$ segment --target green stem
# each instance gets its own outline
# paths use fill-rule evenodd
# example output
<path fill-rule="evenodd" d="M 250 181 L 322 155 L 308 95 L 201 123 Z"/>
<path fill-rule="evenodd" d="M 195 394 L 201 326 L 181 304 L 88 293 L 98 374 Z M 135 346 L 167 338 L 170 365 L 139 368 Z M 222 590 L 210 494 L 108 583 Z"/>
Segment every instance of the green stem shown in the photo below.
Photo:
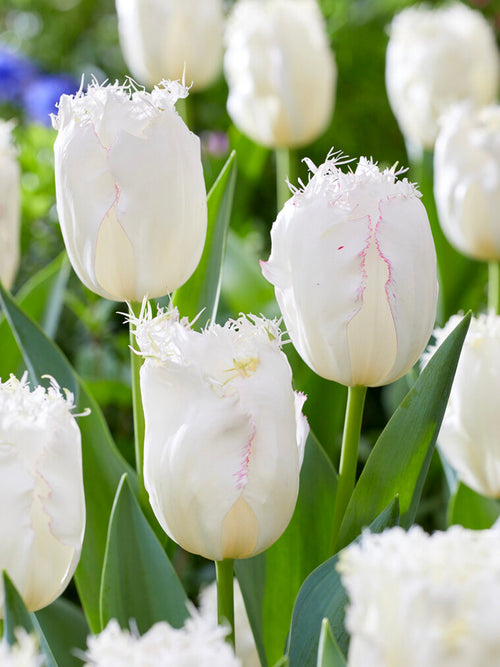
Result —
<path fill-rule="evenodd" d="M 217 586 L 217 601 L 218 623 L 221 625 L 229 623 L 231 629 L 230 633 L 226 636 L 226 641 L 234 647 L 235 646 L 234 623 L 234 585 L 233 581 L 234 559 L 226 559 L 221 561 L 215 561 Z"/>
<path fill-rule="evenodd" d="M 279 147 L 275 149 L 276 167 L 277 201 L 277 211 L 279 212 L 283 207 L 286 201 L 290 198 L 291 194 L 287 182 L 287 178 L 291 183 L 294 178 L 294 156 L 292 151 L 287 148 Z"/>
<path fill-rule="evenodd" d="M 500 264 L 496 261 L 490 261 L 488 264 L 488 311 L 497 314 L 500 312 L 499 306 L 500 290 Z"/>
<path fill-rule="evenodd" d="M 363 386 L 348 387 L 348 396 L 345 416 L 343 437 L 334 513 L 332 541 L 332 552 L 334 552 L 336 545 L 341 524 L 355 485 L 358 451 L 364 405 L 367 388 Z"/>
<path fill-rule="evenodd" d="M 144 484 L 143 466 L 144 458 L 144 447 L 145 425 L 140 386 L 140 371 L 143 361 L 143 357 L 136 353 L 138 348 L 133 330 L 132 324 L 130 324 L 130 352 L 132 384 L 133 417 L 134 425 L 134 437 L 136 468 L 138 478 L 139 498 L 142 506 L 150 506 Z M 135 316 L 138 317 L 141 309 L 141 304 L 137 303 L 131 303 L 130 308 Z"/>

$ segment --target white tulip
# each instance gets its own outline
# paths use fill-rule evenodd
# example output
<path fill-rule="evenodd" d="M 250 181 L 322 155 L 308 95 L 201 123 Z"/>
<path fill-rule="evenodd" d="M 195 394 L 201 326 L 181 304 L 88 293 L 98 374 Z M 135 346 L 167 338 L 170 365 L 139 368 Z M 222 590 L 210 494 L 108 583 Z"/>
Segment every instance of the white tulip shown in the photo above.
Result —
<path fill-rule="evenodd" d="M 141 301 L 145 295 L 151 298 L 162 296 L 182 285 L 192 274 L 200 259 L 205 239 L 207 222 L 206 197 L 198 137 L 191 133 L 175 110 L 175 102 L 188 93 L 179 83 L 165 81 L 150 94 L 127 86 L 90 84 L 86 94 L 80 92 L 74 96 L 62 95 L 57 116 L 52 118 L 58 134 L 55 144 L 55 161 L 57 210 L 67 251 L 75 272 L 87 287 L 100 295 L 113 300 Z"/>
<path fill-rule="evenodd" d="M 224 639 L 228 629 L 217 625 L 216 619 L 211 620 L 199 614 L 190 606 L 191 615 L 182 628 L 174 628 L 165 622 L 157 622 L 142 637 L 135 631 L 122 630 L 117 621 L 111 620 L 103 631 L 98 635 L 88 637 L 88 650 L 85 655 L 85 667 L 107 667 L 129 665 L 144 667 L 214 667 L 241 667 L 241 662 L 236 658 L 232 649 Z"/>
<path fill-rule="evenodd" d="M 440 118 L 444 112 L 457 102 L 468 100 L 477 105 L 491 104 L 497 97 L 500 71 L 499 54 L 493 30 L 481 13 L 459 3 L 454 3 L 447 6 L 436 8 L 423 4 L 405 9 L 395 17 L 391 25 L 386 60 L 386 85 L 390 103 L 403 134 L 409 143 L 419 147 L 432 148 L 437 136 Z"/>
<path fill-rule="evenodd" d="M 326 129 L 332 116 L 336 81 L 336 65 L 330 47 L 323 17 L 315 0 L 239 0 L 235 5 L 226 30 L 226 52 L 224 58 L 224 69 L 229 88 L 227 106 L 230 117 L 238 128 L 256 142 L 271 147 L 292 147 L 310 143 Z"/>
<path fill-rule="evenodd" d="M 275 322 L 255 317 L 250 320 L 243 316 L 222 326 L 214 325 L 201 333 L 192 330 L 186 321 L 179 321 L 176 309 L 165 313 L 160 309 L 155 319 L 148 311 L 136 325 L 137 342 L 145 360 L 141 373 L 141 387 L 146 427 L 144 449 L 144 479 L 154 513 L 166 533 L 186 550 L 214 560 L 249 557 L 261 552 L 275 542 L 288 525 L 294 510 L 298 492 L 300 470 L 308 427 L 301 410 L 305 397 L 292 391 L 290 366 L 281 348 L 281 334 Z"/>
<path fill-rule="evenodd" d="M 349 667 L 493 667 L 500 665 L 500 635 L 498 631 L 498 619 L 500 612 L 500 528 L 496 526 L 489 530 L 474 531 L 455 526 L 429 536 L 419 526 L 413 526 L 407 533 L 398 526 L 379 535 L 364 532 L 359 544 L 354 543 L 340 553 L 338 567 L 350 601 L 347 611 L 346 626 L 351 636 L 348 657 Z"/>
<path fill-rule="evenodd" d="M 0 570 L 6 570 L 23 599 L 28 611 L 35 611 L 49 604 L 61 594 L 72 577 L 80 556 L 85 526 L 85 506 L 82 473 L 81 442 L 80 431 L 72 414 L 73 398 L 69 393 L 63 398 L 55 381 L 48 390 L 38 386 L 31 393 L 24 377 L 20 382 L 12 376 L 6 383 L 0 383 L 0 505 L 3 509 L 0 515 Z M 0 592 L 0 618 L 4 612 L 3 588 Z"/>
<path fill-rule="evenodd" d="M 500 391 L 500 316 L 492 314 L 473 317 L 462 349 L 448 403 L 438 439 L 438 445 L 462 481 L 477 492 L 489 496 L 500 498 L 500 423 L 498 411 L 498 398 Z M 451 317 L 444 328 L 435 331 L 436 343 L 424 357 L 424 362 L 428 359 L 462 319 L 459 315 Z"/>
<path fill-rule="evenodd" d="M 500 105 L 493 105 L 476 110 L 468 105 L 460 105 L 445 116 L 443 126 L 436 142 L 434 157 L 434 192 L 441 226 L 449 241 L 463 253 L 480 260 L 500 260 Z"/>
<path fill-rule="evenodd" d="M 291 339 L 302 358 L 320 376 L 348 385 L 378 386 L 392 382 L 406 373 L 418 359 L 429 339 L 435 320 L 438 292 L 435 251 L 427 215 L 416 187 L 405 179 L 397 181 L 395 167 L 382 171 L 371 161 L 361 157 L 355 171 L 341 172 L 342 157 L 332 155 L 318 168 L 308 161 L 313 176 L 301 190 L 296 189 L 279 214 L 271 231 L 272 249 L 269 261 L 262 264 L 263 275 L 275 286 L 275 294 Z"/>
<path fill-rule="evenodd" d="M 219 75 L 222 67 L 223 47 L 224 9 L 222 0 L 116 0 L 119 35 L 124 58 L 134 77 L 143 84 L 152 85 L 163 79 L 180 79 L 185 75 L 187 81 L 193 83 L 193 89 L 200 90 L 212 84 Z"/>
<path fill-rule="evenodd" d="M 0 281 L 8 290 L 12 286 L 19 263 L 20 255 L 20 170 L 15 149 L 11 140 L 12 123 L 0 120 Z"/>

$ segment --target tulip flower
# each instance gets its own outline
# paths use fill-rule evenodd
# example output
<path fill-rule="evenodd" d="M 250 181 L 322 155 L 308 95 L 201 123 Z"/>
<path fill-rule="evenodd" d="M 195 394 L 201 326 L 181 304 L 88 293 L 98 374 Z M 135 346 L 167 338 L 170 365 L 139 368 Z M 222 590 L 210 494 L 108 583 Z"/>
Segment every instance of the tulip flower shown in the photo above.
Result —
<path fill-rule="evenodd" d="M 458 364 L 449 400 L 438 438 L 438 446 L 457 473 L 460 480 L 479 493 L 489 496 L 500 498 L 500 424 L 498 416 L 498 397 L 500 393 L 500 379 L 498 371 L 500 363 L 500 317 L 492 314 L 472 318 Z M 424 364 L 461 319 L 458 315 L 452 317 L 444 328 L 435 331 L 436 343 L 424 357 Z"/>
<path fill-rule="evenodd" d="M 396 16 L 391 25 L 386 58 L 386 83 L 390 104 L 404 136 L 411 145 L 432 149 L 438 133 L 440 117 L 454 104 L 466 100 L 478 105 L 486 105 L 495 101 L 498 92 L 499 78 L 499 54 L 494 32 L 482 14 L 459 3 L 454 3 L 447 6 L 435 8 L 423 4 L 405 9 Z"/>
<path fill-rule="evenodd" d="M 436 256 L 427 215 L 416 187 L 405 179 L 398 181 L 395 167 L 381 171 L 371 160 L 361 158 L 355 171 L 342 172 L 343 159 L 338 155 L 330 154 L 325 163 L 317 168 L 308 160 L 312 177 L 303 189 L 297 189 L 278 215 L 271 232 L 272 247 L 269 261 L 262 264 L 263 275 L 275 286 L 275 293 L 290 337 L 301 357 L 320 376 L 350 386 L 379 386 L 392 382 L 406 373 L 418 359 L 429 339 L 435 319 L 438 289 L 436 273 Z"/>
<path fill-rule="evenodd" d="M 351 636 L 348 655 L 348 667 L 424 667 L 489 667 L 497 664 L 500 652 L 500 637 L 497 620 L 500 612 L 500 528 L 496 526 L 489 530 L 473 531 L 454 525 L 445 532 L 435 532 L 431 537 L 418 526 L 413 526 L 407 533 L 397 526 L 378 535 L 364 532 L 359 544 L 354 543 L 339 554 L 338 569 L 350 600 L 347 610 L 346 626 Z"/>
<path fill-rule="evenodd" d="M 143 84 L 150 86 L 163 79 L 180 79 L 185 75 L 187 81 L 192 82 L 194 90 L 200 90 L 212 84 L 219 75 L 222 67 L 224 14 L 223 0 L 116 0 L 116 5 L 120 42 L 124 58 L 134 77 Z"/>
<path fill-rule="evenodd" d="M 64 398 L 54 380 L 48 390 L 38 386 L 31 393 L 25 377 L 20 381 L 13 377 L 0 385 L 0 504 L 3 510 L 0 516 L 0 570 L 6 570 L 23 599 L 28 611 L 35 611 L 49 604 L 62 593 L 72 576 L 80 556 L 85 525 L 85 506 L 82 473 L 81 442 L 80 431 L 72 414 L 73 398 L 69 391 Z M 4 613 L 3 589 L 0 593 L 0 618 Z"/>
<path fill-rule="evenodd" d="M 293 147 L 310 143 L 324 131 L 330 122 L 334 102 L 336 79 L 336 66 L 329 44 L 325 24 L 316 0 L 239 0 L 235 5 L 226 29 L 226 52 L 224 58 L 224 70 L 229 88 L 227 106 L 230 117 L 239 129 L 257 143 L 270 147 Z"/>
<path fill-rule="evenodd" d="M 165 622 L 157 622 L 143 636 L 139 636 L 135 630 L 130 631 L 121 629 L 117 621 L 111 620 L 103 631 L 98 635 L 89 637 L 87 641 L 88 649 L 85 655 L 85 667 L 106 667 L 124 665 L 175 667 L 185 666 L 208 667 L 241 667 L 241 662 L 236 658 L 232 649 L 224 639 L 228 629 L 216 625 L 215 620 L 198 613 L 194 607 L 189 607 L 191 615 L 181 629 L 174 628 Z"/>
<path fill-rule="evenodd" d="M 194 331 L 185 320 L 179 321 L 176 309 L 165 312 L 161 308 L 155 318 L 147 310 L 136 323 L 137 342 L 145 361 L 141 369 L 141 390 L 145 416 L 144 479 L 154 513 L 165 532 L 186 550 L 217 561 L 255 556 L 276 541 L 290 521 L 297 499 L 300 469 L 308 426 L 301 412 L 305 397 L 292 391 L 290 366 L 281 348 L 281 335 L 276 322 L 256 317 L 242 317 L 223 326 L 213 324 L 202 333 Z"/>
<path fill-rule="evenodd" d="M 434 158 L 434 191 L 441 226 L 449 241 L 461 252 L 476 259 L 487 261 L 500 259 L 500 105 L 493 105 L 476 110 L 469 105 L 460 105 L 447 114 L 441 131 L 436 142 Z"/>
<path fill-rule="evenodd" d="M 86 93 L 80 92 L 74 96 L 62 95 L 58 115 L 52 119 L 58 134 L 55 144 L 55 164 L 57 209 L 66 248 L 74 270 L 85 285 L 98 294 L 112 300 L 142 301 L 145 294 L 152 298 L 167 294 L 183 284 L 197 267 L 204 245 L 207 221 L 206 197 L 198 137 L 191 133 L 175 110 L 175 102 L 188 93 L 178 82 L 165 82 L 150 94 L 129 86 L 91 84 Z"/>
<path fill-rule="evenodd" d="M 18 266 L 20 257 L 20 171 L 15 150 L 11 140 L 12 123 L 0 120 L 0 281 L 8 290 L 12 286 Z"/>

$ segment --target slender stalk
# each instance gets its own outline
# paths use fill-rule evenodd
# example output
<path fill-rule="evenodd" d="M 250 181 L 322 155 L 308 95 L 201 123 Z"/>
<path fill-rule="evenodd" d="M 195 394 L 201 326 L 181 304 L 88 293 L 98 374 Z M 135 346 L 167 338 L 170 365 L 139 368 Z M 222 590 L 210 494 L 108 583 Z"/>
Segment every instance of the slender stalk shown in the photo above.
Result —
<path fill-rule="evenodd" d="M 348 387 L 348 396 L 345 416 L 342 446 L 334 514 L 332 541 L 332 552 L 335 549 L 341 524 L 348 504 L 355 486 L 355 482 L 359 443 L 364 405 L 367 388 L 363 386 Z"/>
<path fill-rule="evenodd" d="M 130 324 L 130 350 L 132 385 L 133 417 L 134 425 L 134 437 L 136 468 L 138 479 L 139 497 L 141 505 L 149 507 L 149 503 L 144 485 L 143 465 L 144 459 L 144 446 L 145 424 L 140 388 L 140 369 L 144 359 L 134 351 L 138 350 L 133 330 Z M 141 304 L 137 303 L 133 303 L 129 306 L 136 317 L 140 314 Z"/>
<path fill-rule="evenodd" d="M 500 282 L 500 266 L 498 262 L 494 261 L 490 261 L 488 265 L 488 311 L 499 315 Z"/>
<path fill-rule="evenodd" d="M 291 195 L 290 191 L 287 184 L 287 180 L 292 181 L 294 177 L 294 158 L 293 153 L 290 149 L 281 147 L 275 149 L 276 167 L 277 201 L 277 211 L 279 212 Z"/>
<path fill-rule="evenodd" d="M 221 624 L 229 623 L 231 630 L 225 640 L 234 647 L 235 645 L 234 622 L 234 585 L 233 581 L 234 559 L 226 559 L 221 561 L 215 561 L 216 569 L 217 593 L 217 601 L 218 623 Z"/>

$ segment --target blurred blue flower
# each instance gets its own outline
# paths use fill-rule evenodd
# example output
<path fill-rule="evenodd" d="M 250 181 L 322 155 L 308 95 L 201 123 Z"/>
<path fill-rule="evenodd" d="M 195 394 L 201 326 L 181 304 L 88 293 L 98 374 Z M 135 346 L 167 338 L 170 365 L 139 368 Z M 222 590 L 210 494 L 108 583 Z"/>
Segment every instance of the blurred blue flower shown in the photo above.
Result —
<path fill-rule="evenodd" d="M 7 102 L 16 105 L 21 104 L 23 91 L 27 84 L 38 75 L 38 68 L 28 59 L 12 50 L 5 47 L 0 47 L 0 102 Z"/>
<path fill-rule="evenodd" d="M 23 92 L 22 99 L 23 106 L 28 116 L 33 120 L 50 127 L 51 123 L 50 114 L 57 112 L 56 106 L 62 94 L 74 94 L 80 89 L 80 84 L 75 78 L 70 75 L 64 74 L 49 74 L 41 73 L 34 79 L 30 81 Z"/>

